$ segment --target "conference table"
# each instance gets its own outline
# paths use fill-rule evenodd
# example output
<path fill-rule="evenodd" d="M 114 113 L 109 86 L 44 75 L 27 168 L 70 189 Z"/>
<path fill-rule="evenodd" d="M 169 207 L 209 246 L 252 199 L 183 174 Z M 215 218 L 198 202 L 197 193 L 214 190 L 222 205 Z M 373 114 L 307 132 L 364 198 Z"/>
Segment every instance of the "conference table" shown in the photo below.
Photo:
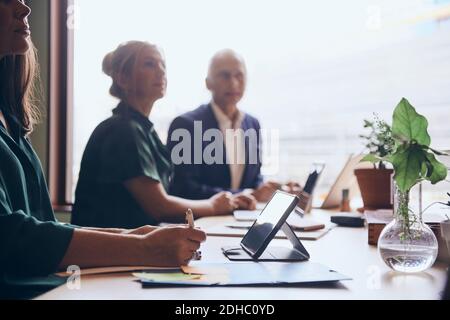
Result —
<path fill-rule="evenodd" d="M 314 284 L 293 286 L 223 287 L 215 287 L 143 288 L 130 272 L 96 275 L 82 275 L 79 288 L 64 285 L 38 297 L 37 300 L 185 300 L 320 300 L 352 300 L 385 299 L 389 300 L 408 299 L 416 300 L 427 299 L 440 299 L 446 281 L 447 267 L 446 263 L 438 262 L 426 272 L 414 274 L 404 274 L 395 272 L 388 268 L 381 259 L 376 247 L 368 245 L 368 228 L 354 228 L 336 227 L 317 241 L 301 241 L 310 254 L 312 262 L 322 264 L 352 279 L 335 283 L 315 285 Z M 202 246 L 202 261 L 206 263 L 230 263 L 223 254 L 221 248 L 225 246 L 239 246 L 241 239 L 237 237 L 210 236 Z M 234 218 L 229 216 L 204 218 L 196 221 L 196 226 L 206 230 L 215 226 L 232 222 Z M 332 211 L 314 209 L 310 216 L 317 221 L 329 222 Z M 276 239 L 270 245 L 289 246 L 288 240 Z"/>

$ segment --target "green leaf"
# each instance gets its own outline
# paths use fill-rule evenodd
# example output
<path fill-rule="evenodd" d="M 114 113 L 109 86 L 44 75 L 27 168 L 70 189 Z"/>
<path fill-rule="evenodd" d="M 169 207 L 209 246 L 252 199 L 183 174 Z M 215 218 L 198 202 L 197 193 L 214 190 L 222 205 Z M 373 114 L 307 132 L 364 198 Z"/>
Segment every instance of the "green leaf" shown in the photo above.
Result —
<path fill-rule="evenodd" d="M 432 167 L 431 163 L 430 163 L 427 158 L 427 161 L 422 164 L 421 175 L 422 177 L 426 177 L 431 175 L 433 170 Z M 430 170 L 431 168 L 431 172 Z"/>
<path fill-rule="evenodd" d="M 417 182 L 421 177 L 422 169 L 422 165 L 425 157 L 424 153 L 426 153 L 421 149 L 413 146 L 406 148 L 399 148 L 392 156 L 392 163 L 394 167 L 395 174 L 394 178 L 396 182 L 399 189 L 403 192 L 408 192 Z"/>
<path fill-rule="evenodd" d="M 392 164 L 393 162 L 393 155 L 389 155 L 385 157 L 384 156 L 383 161 L 384 161 Z"/>
<path fill-rule="evenodd" d="M 416 112 L 415 108 L 411 105 L 407 99 L 403 98 L 396 108 L 394 112 L 392 129 L 392 133 L 395 138 L 401 141 L 401 143 L 406 142 L 413 143 L 415 142 L 428 147 L 431 143 L 431 139 L 428 133 L 428 122 L 426 118 Z"/>
<path fill-rule="evenodd" d="M 375 155 L 371 154 L 369 154 L 365 156 L 360 162 L 369 162 L 374 163 L 374 164 L 379 162 L 384 160 L 380 158 Z"/>
<path fill-rule="evenodd" d="M 426 157 L 432 167 L 431 174 L 427 174 L 427 176 L 426 180 L 430 181 L 432 184 L 436 184 L 441 181 L 445 180 L 447 178 L 448 170 L 445 165 L 440 162 L 436 159 L 435 155 L 431 153 L 426 153 Z"/>
<path fill-rule="evenodd" d="M 373 122 L 366 120 L 364 120 L 364 128 L 369 128 L 373 127 Z"/>

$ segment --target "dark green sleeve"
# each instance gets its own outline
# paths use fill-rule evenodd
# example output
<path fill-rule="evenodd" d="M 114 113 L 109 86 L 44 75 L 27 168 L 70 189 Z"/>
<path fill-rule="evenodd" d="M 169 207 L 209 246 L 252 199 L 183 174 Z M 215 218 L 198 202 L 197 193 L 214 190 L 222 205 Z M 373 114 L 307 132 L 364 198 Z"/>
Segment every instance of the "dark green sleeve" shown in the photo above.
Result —
<path fill-rule="evenodd" d="M 27 276 L 45 276 L 57 272 L 59 265 L 63 259 L 73 235 L 73 228 L 64 226 L 54 222 L 40 222 L 20 211 L 14 212 L 11 211 L 7 202 L 3 187 L 0 182 L 0 274 L 15 274 Z"/>
<path fill-rule="evenodd" d="M 123 123 L 119 126 L 117 126 L 105 138 L 100 148 L 100 169 L 99 178 L 101 182 L 112 183 L 121 183 L 139 177 L 147 177 L 158 182 L 162 181 L 157 169 L 155 157 L 152 153 L 146 134 L 141 128 L 130 123 Z"/>

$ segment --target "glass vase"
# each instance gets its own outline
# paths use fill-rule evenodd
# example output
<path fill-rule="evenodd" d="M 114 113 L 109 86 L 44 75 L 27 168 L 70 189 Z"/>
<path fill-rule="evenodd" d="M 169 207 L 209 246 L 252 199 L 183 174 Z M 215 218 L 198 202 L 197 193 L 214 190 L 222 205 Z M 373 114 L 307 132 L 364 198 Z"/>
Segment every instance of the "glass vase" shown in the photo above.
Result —
<path fill-rule="evenodd" d="M 384 228 L 380 236 L 378 244 L 379 254 L 388 267 L 396 271 L 407 273 L 413 273 L 425 271 L 433 265 L 437 257 L 438 251 L 438 242 L 430 227 L 423 223 L 422 215 L 421 190 L 421 184 L 418 188 L 419 193 L 417 198 L 418 206 L 411 206 L 411 191 L 403 192 L 394 186 L 394 220 Z"/>

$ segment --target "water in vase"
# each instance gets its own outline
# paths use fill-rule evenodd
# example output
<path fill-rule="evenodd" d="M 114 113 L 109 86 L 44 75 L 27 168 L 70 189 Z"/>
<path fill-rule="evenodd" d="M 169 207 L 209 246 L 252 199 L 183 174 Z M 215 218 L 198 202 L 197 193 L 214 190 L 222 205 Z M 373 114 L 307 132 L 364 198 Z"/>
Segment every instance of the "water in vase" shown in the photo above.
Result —
<path fill-rule="evenodd" d="M 411 273 L 420 272 L 426 270 L 434 264 L 438 253 L 438 246 L 424 246 L 416 245 L 398 244 L 396 245 L 390 245 L 385 247 L 381 246 L 379 248 L 380 255 L 388 266 L 394 270 L 406 273 Z"/>

